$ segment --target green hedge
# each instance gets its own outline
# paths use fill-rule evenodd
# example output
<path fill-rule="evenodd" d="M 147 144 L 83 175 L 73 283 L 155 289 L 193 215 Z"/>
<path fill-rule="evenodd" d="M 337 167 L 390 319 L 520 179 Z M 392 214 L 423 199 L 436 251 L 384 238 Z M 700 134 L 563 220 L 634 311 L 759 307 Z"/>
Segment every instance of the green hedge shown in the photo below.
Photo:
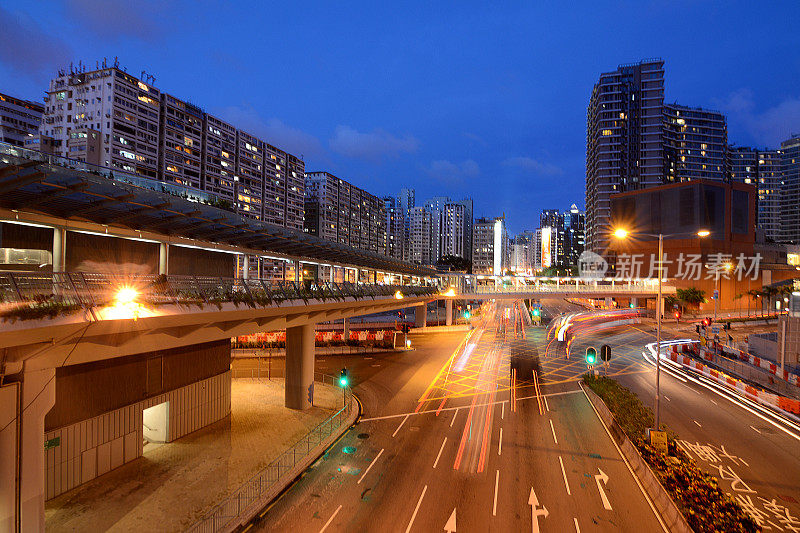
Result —
<path fill-rule="evenodd" d="M 669 458 L 654 450 L 645 440 L 645 429 L 653 426 L 654 420 L 652 410 L 643 405 L 637 395 L 610 378 L 585 375 L 584 382 L 605 402 L 618 424 L 636 446 L 643 457 L 682 512 L 691 528 L 698 533 L 727 532 L 755 533 L 760 530 L 753 520 L 730 496 L 720 489 L 715 478 L 705 472 L 675 444 L 677 436 L 662 425 L 662 430 L 667 430 Z"/>

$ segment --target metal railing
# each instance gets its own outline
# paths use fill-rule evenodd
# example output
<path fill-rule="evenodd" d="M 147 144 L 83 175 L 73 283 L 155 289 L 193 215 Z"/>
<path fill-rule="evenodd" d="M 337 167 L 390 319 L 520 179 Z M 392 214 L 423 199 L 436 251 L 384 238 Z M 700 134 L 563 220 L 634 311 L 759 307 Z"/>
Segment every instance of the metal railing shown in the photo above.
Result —
<path fill-rule="evenodd" d="M 185 531 L 193 533 L 212 533 L 223 530 L 242 518 L 242 513 L 259 500 L 280 481 L 282 477 L 302 461 L 327 438 L 331 436 L 346 423 L 352 411 L 354 401 L 350 389 L 345 387 L 344 405 L 330 417 L 315 427 L 283 453 L 259 471 L 224 500 L 209 511 Z M 322 375 L 322 383 L 335 386 L 336 378 L 328 375 Z"/>
<path fill-rule="evenodd" d="M 238 279 L 215 277 L 172 275 L 121 275 L 110 273 L 61 272 L 50 273 L 0 271 L 0 303 L 43 305 L 51 302 L 87 308 L 109 305 L 117 299 L 120 289 L 125 287 L 134 289 L 137 303 L 155 306 L 169 304 L 190 305 L 194 304 L 219 306 L 223 303 L 243 304 L 250 307 L 278 306 L 286 302 L 343 301 L 349 298 L 356 299 L 394 298 L 398 290 L 405 297 L 429 296 L 437 293 L 437 287 L 417 286 L 376 285 L 311 281 L 277 281 L 262 279 Z"/>
<path fill-rule="evenodd" d="M 657 293 L 657 286 L 650 282 L 636 282 L 632 283 L 608 284 L 542 283 L 535 285 L 528 284 L 524 285 L 495 286 L 489 285 L 467 286 L 460 291 L 460 295 L 479 294 L 498 294 L 551 293 L 596 293 L 600 292 L 617 293 Z M 675 293 L 675 287 L 663 285 L 662 293 Z"/>

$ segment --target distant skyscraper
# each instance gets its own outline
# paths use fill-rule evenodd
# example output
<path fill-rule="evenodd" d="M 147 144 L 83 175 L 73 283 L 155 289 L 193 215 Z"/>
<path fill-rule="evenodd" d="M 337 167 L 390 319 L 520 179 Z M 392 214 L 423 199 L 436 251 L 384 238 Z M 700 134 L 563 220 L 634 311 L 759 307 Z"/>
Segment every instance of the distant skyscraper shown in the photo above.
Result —
<path fill-rule="evenodd" d="M 399 260 L 402 260 L 404 256 L 404 248 L 406 244 L 405 234 L 406 236 L 405 218 L 404 214 L 398 206 L 397 198 L 391 196 L 383 197 L 386 213 L 387 251 L 387 255 Z"/>
<path fill-rule="evenodd" d="M 754 148 L 729 146 L 727 152 L 727 172 L 730 180 L 736 182 L 756 185 L 758 189 L 757 222 L 758 229 L 764 232 L 764 237 L 768 240 L 780 243 L 783 239 L 781 232 L 781 207 L 782 155 L 780 150 L 759 150 Z"/>
<path fill-rule="evenodd" d="M 402 188 L 397 200 L 398 206 L 404 217 L 404 227 L 405 231 L 403 248 L 404 254 L 403 260 L 407 261 L 411 261 L 409 254 L 410 250 L 410 210 L 415 207 L 415 190 L 408 188 Z"/>
<path fill-rule="evenodd" d="M 432 264 L 430 252 L 431 252 L 431 215 L 429 210 L 423 206 L 410 208 L 409 237 L 409 261 L 416 264 L 427 265 Z"/>
<path fill-rule="evenodd" d="M 573 266 L 577 266 L 579 261 L 580 255 L 585 251 L 585 214 L 581 211 L 573 204 L 568 213 L 564 213 L 565 239 L 565 250 L 564 259 L 566 265 Z"/>
<path fill-rule="evenodd" d="M 442 217 L 445 205 L 450 202 L 450 198 L 443 196 L 437 196 L 431 198 L 425 202 L 425 206 L 431 214 L 431 231 L 432 233 L 430 257 L 433 264 L 444 255 L 442 252 Z"/>
<path fill-rule="evenodd" d="M 510 256 L 508 238 L 504 216 L 494 218 L 478 218 L 473 225 L 472 273 L 478 275 L 502 275 L 508 265 Z"/>
<path fill-rule="evenodd" d="M 459 257 L 472 261 L 472 240 L 473 202 L 471 198 L 458 201 L 452 201 L 444 204 L 441 214 L 438 238 L 440 242 L 440 257 L 448 255 Z"/>
<path fill-rule="evenodd" d="M 780 199 L 781 221 L 781 240 L 787 243 L 800 244 L 800 136 L 794 136 L 781 144 L 781 157 L 782 183 Z"/>
<path fill-rule="evenodd" d="M 38 134 L 44 108 L 41 104 L 28 101 L 0 93 L 0 141 L 22 147 L 26 140 Z"/>
<path fill-rule="evenodd" d="M 594 85 L 587 112 L 586 197 L 586 246 L 592 250 L 600 253 L 607 248 L 610 219 L 610 194 L 662 183 L 663 173 L 663 134 L 664 62 L 658 58 L 620 66 L 614 71 L 601 74 L 599 81 Z"/>
<path fill-rule="evenodd" d="M 578 260 L 585 247 L 585 216 L 574 203 L 567 212 L 554 209 L 544 210 L 540 216 L 540 229 L 548 228 L 544 236 L 545 247 L 549 260 L 548 266 L 574 266 L 578 264 Z"/>
<path fill-rule="evenodd" d="M 722 113 L 696 108 L 692 108 L 676 104 L 668 104 L 663 107 L 664 131 L 664 174 L 663 183 L 686 181 L 701 178 L 723 181 L 725 177 L 727 138 L 726 118 Z"/>

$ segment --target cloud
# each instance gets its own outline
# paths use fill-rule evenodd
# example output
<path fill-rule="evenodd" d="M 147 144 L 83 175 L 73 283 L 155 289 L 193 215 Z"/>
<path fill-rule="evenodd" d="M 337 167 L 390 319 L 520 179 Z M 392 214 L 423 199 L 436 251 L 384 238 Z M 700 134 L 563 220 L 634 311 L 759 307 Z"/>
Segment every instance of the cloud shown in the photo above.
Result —
<path fill-rule="evenodd" d="M 287 125 L 281 120 L 277 118 L 263 119 L 256 110 L 249 105 L 231 106 L 219 109 L 214 113 L 237 128 L 252 134 L 277 147 L 299 157 L 301 156 L 306 160 L 310 157 L 324 157 L 324 151 L 320 142 L 317 138 L 298 128 Z"/>
<path fill-rule="evenodd" d="M 3 22 L 0 32 L 0 61 L 19 74 L 30 77 L 37 81 L 43 81 L 54 75 L 57 68 L 68 64 L 73 54 L 70 48 L 66 43 L 55 37 L 49 32 L 45 31 L 27 14 L 9 11 L 0 7 L 0 18 Z"/>
<path fill-rule="evenodd" d="M 788 98 L 774 106 L 760 111 L 756 109 L 754 93 L 749 89 L 743 88 L 731 93 L 726 97 L 715 101 L 715 105 L 728 115 L 729 129 L 729 141 L 734 142 L 736 137 L 730 134 L 731 126 L 743 129 L 749 134 L 754 142 L 770 148 L 776 148 L 783 141 L 789 138 L 791 134 L 796 133 L 800 130 L 800 97 Z"/>
<path fill-rule="evenodd" d="M 563 174 L 563 170 L 558 166 L 548 163 L 543 163 L 535 159 L 528 157 L 521 156 L 519 157 L 512 157 L 505 160 L 501 163 L 504 166 L 512 167 L 524 170 L 531 173 L 553 176 Z"/>
<path fill-rule="evenodd" d="M 335 130 L 333 137 L 329 141 L 330 147 L 333 151 L 349 157 L 375 161 L 385 157 L 395 157 L 402 153 L 412 153 L 416 151 L 420 142 L 410 134 L 403 137 L 397 137 L 381 129 L 376 129 L 369 133 L 362 133 L 348 126 L 338 125 Z"/>
<path fill-rule="evenodd" d="M 477 163 L 471 158 L 460 163 L 455 163 L 448 160 L 437 160 L 432 162 L 430 166 L 425 169 L 430 176 L 444 183 L 451 184 L 459 184 L 463 182 L 465 178 L 473 178 L 480 175 L 480 169 Z"/>
<path fill-rule="evenodd" d="M 134 2 L 130 2 L 111 0 L 67 0 L 66 10 L 74 21 L 84 26 L 90 31 L 102 38 L 115 40 L 121 37 L 131 37 L 145 41 L 158 37 L 163 33 L 158 23 L 164 16 L 164 4 L 153 0 L 138 0 Z"/>

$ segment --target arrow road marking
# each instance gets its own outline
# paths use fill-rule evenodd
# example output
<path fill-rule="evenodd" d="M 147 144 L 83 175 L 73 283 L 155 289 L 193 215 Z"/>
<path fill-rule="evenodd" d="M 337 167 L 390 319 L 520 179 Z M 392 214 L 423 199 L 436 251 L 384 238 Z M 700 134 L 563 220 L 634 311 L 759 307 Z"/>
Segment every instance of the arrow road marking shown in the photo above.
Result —
<path fill-rule="evenodd" d="M 608 475 L 598 468 L 599 474 L 594 476 L 597 486 L 603 505 L 606 510 L 612 510 L 612 507 L 605 493 L 601 484 L 601 479 L 604 485 L 606 485 L 609 479 Z"/>
<path fill-rule="evenodd" d="M 539 502 L 537 497 L 533 488 L 531 488 L 528 504 L 532 507 L 532 533 L 539 533 L 540 530 L 538 521 L 540 516 L 546 519 L 549 515 L 549 511 L 543 505 L 541 509 L 537 509 Z"/>
<path fill-rule="evenodd" d="M 447 522 L 444 527 L 444 531 L 448 533 L 456 533 L 456 510 L 455 507 Z"/>

